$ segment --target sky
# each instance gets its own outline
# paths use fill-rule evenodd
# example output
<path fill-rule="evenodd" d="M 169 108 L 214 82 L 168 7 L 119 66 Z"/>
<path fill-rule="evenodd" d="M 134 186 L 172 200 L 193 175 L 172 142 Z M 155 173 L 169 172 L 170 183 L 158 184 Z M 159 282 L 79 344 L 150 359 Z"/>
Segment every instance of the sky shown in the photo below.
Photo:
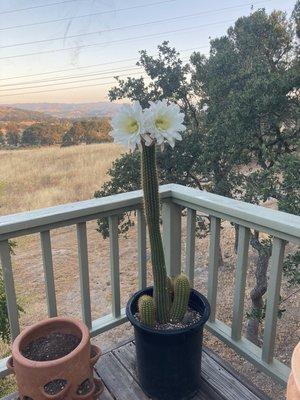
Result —
<path fill-rule="evenodd" d="M 267 12 L 277 9 L 287 11 L 290 16 L 296 0 L 210 0 L 76 0 L 0 0 L 0 104 L 47 102 L 73 103 L 107 101 L 107 91 L 113 84 L 115 75 L 126 76 L 140 76 L 141 72 L 135 65 L 139 50 L 144 49 L 155 56 L 157 45 L 166 40 L 180 52 L 183 60 L 187 60 L 192 51 L 199 51 L 207 55 L 209 48 L 209 40 L 225 34 L 228 28 L 239 17 L 259 8 L 265 8 Z"/>

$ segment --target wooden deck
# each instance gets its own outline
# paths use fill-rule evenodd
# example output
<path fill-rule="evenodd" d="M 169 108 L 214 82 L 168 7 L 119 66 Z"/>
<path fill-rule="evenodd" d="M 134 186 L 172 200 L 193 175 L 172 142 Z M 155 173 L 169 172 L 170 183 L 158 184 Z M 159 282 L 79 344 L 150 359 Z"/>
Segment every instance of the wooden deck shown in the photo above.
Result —
<path fill-rule="evenodd" d="M 135 369 L 135 346 L 133 341 L 128 341 L 103 354 L 98 362 L 95 366 L 95 373 L 101 378 L 105 385 L 105 390 L 98 400 L 147 400 L 149 399 L 143 392 L 139 385 Z M 204 348 L 202 360 L 202 386 L 198 394 L 191 400 L 271 400 L 257 388 L 250 384 L 245 378 L 241 376 L 226 363 L 208 349 Z M 14 394 L 5 398 L 5 400 L 16 400 L 18 395 Z"/>

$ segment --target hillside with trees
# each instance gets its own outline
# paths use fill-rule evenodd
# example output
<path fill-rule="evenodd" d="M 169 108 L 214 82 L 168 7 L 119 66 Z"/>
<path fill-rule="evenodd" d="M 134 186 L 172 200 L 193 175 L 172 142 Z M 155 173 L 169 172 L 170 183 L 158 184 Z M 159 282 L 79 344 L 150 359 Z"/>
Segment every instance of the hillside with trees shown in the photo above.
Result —
<path fill-rule="evenodd" d="M 110 127 L 109 117 L 99 117 L 76 119 L 59 118 L 35 111 L 17 109 L 9 107 L 0 107 L 0 146 L 9 149 L 32 146 L 45 146 L 56 145 L 67 146 L 76 145 L 84 143 L 86 144 L 108 142 L 112 140 L 109 135 Z"/>
<path fill-rule="evenodd" d="M 34 111 L 23 109 L 16 108 L 5 106 L 0 106 L 0 121 L 3 122 L 23 122 L 30 121 L 39 122 L 47 120 L 53 120 L 55 119 L 51 116 L 42 112 Z"/>
<path fill-rule="evenodd" d="M 111 117 L 120 106 L 121 105 L 109 102 L 102 101 L 104 102 L 88 103 L 23 103 L 13 104 L 13 106 L 19 109 L 30 110 L 34 112 L 38 112 L 47 114 L 57 118 L 78 119 Z"/>

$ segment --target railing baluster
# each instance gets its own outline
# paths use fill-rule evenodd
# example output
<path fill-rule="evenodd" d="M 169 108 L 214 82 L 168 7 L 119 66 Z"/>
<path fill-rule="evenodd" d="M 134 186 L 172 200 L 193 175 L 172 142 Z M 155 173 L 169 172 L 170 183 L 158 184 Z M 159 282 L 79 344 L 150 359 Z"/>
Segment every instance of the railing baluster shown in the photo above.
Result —
<path fill-rule="evenodd" d="M 86 223 L 84 222 L 76 224 L 77 228 L 78 254 L 79 265 L 81 298 L 82 313 L 82 317 L 85 324 L 91 329 L 92 324 L 91 309 L 90 292 L 89 285 L 89 274 L 88 255 L 87 234 Z"/>
<path fill-rule="evenodd" d="M 112 312 L 113 316 L 117 318 L 121 316 L 120 293 L 120 288 L 119 265 L 119 250 L 118 227 L 118 218 L 117 214 L 109 217 L 109 227 L 110 249 L 110 257 L 111 279 L 112 301 Z"/>
<path fill-rule="evenodd" d="M 270 274 L 267 292 L 267 301 L 265 321 L 265 324 L 262 353 L 262 360 L 268 363 L 272 362 L 273 358 L 276 334 L 277 316 L 281 282 L 284 253 L 286 242 L 283 240 L 275 237 L 273 240 L 272 253 L 270 263 Z"/>
<path fill-rule="evenodd" d="M 175 204 L 171 202 L 164 202 L 162 207 L 163 229 L 163 242 L 165 254 L 165 259 L 167 272 L 169 276 L 174 277 L 178 275 L 181 271 L 181 215 L 182 207 Z"/>
<path fill-rule="evenodd" d="M 218 280 L 218 271 L 220 260 L 220 227 L 221 223 L 220 219 L 212 216 L 210 218 L 210 238 L 209 255 L 208 278 L 208 282 L 207 297 L 211 307 L 210 321 L 214 321 L 216 313 L 217 286 Z"/>
<path fill-rule="evenodd" d="M 6 296 L 6 301 L 9 319 L 11 337 L 13 341 L 18 335 L 20 331 L 18 313 L 18 309 L 15 290 L 11 259 L 9 242 L 8 240 L 0 242 L 0 253 L 3 277 Z"/>
<path fill-rule="evenodd" d="M 189 279 L 191 286 L 195 285 L 194 284 L 194 280 L 195 258 L 195 243 L 196 221 L 196 211 L 191 209 L 187 209 L 187 226 L 186 249 L 186 257 L 185 272 Z"/>
<path fill-rule="evenodd" d="M 41 244 L 42 252 L 43 264 L 45 280 L 48 315 L 49 317 L 53 317 L 57 316 L 57 309 L 55 289 L 52 254 L 51 245 L 50 231 L 48 230 L 40 233 Z"/>
<path fill-rule="evenodd" d="M 137 210 L 137 217 L 138 239 L 138 275 L 139 289 L 143 289 L 146 288 L 147 282 L 147 273 L 146 266 L 147 262 L 146 245 L 146 224 L 144 214 L 142 210 Z"/>
<path fill-rule="evenodd" d="M 244 303 L 246 280 L 247 272 L 248 256 L 249 246 L 250 230 L 242 226 L 239 226 L 238 233 L 237 265 L 236 267 L 235 286 L 233 305 L 233 317 L 232 324 L 231 337 L 235 340 L 241 340 L 241 335 L 243 318 L 244 308 Z"/>

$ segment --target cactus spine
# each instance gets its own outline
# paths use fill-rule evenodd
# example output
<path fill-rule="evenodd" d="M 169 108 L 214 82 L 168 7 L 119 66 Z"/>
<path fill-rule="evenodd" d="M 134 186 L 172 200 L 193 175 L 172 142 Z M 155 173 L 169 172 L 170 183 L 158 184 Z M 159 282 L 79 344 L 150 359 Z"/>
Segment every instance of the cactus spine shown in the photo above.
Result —
<path fill-rule="evenodd" d="M 155 323 L 155 317 L 154 302 L 152 297 L 147 295 L 144 295 L 140 297 L 138 304 L 139 313 L 140 321 L 141 323 L 151 327 L 153 327 Z"/>
<path fill-rule="evenodd" d="M 149 235 L 151 250 L 151 258 L 153 271 L 154 287 L 154 302 L 156 313 L 157 322 L 161 323 L 165 323 L 169 321 L 169 311 L 170 307 L 169 296 L 167 286 L 167 277 L 163 246 L 160 230 L 160 210 L 157 173 L 156 166 L 156 152 L 155 145 L 147 146 L 143 142 L 142 155 L 142 183 L 144 195 L 144 206 Z"/>
<path fill-rule="evenodd" d="M 174 281 L 174 298 L 170 312 L 170 322 L 175 323 L 180 322 L 183 318 L 187 310 L 190 293 L 190 285 L 188 279 L 185 275 L 181 274 L 176 277 Z"/>

